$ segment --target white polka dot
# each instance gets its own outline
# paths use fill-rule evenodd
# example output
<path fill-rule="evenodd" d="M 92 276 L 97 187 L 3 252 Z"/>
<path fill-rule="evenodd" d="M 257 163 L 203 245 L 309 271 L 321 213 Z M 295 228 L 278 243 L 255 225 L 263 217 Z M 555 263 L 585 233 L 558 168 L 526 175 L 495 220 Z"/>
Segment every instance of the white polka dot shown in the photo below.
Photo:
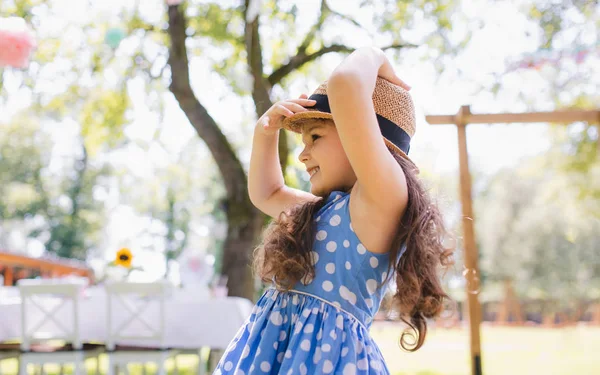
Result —
<path fill-rule="evenodd" d="M 368 366 L 368 363 L 366 358 L 363 358 L 357 362 L 357 368 L 360 370 L 367 370 Z"/>
<path fill-rule="evenodd" d="M 369 345 L 367 345 L 366 350 L 368 354 L 372 354 L 374 352 L 373 348 Z"/>
<path fill-rule="evenodd" d="M 326 266 L 326 270 L 329 274 L 333 274 L 335 271 L 335 264 L 333 263 L 328 263 Z"/>
<path fill-rule="evenodd" d="M 335 210 L 338 210 L 343 207 L 346 201 L 344 201 L 346 200 L 342 201 L 339 203 L 335 205 Z"/>
<path fill-rule="evenodd" d="M 384 282 L 386 280 L 387 276 L 387 272 L 383 272 L 382 275 L 382 282 Z"/>
<path fill-rule="evenodd" d="M 377 258 L 375 257 L 371 257 L 370 260 L 370 264 L 372 268 L 376 268 L 378 266 L 379 262 Z"/>
<path fill-rule="evenodd" d="M 351 303 L 353 305 L 355 305 L 357 300 L 356 294 L 350 291 L 347 287 L 343 286 L 342 285 L 339 289 L 340 296 L 344 299 Z"/>
<path fill-rule="evenodd" d="M 303 327 L 302 323 L 300 322 L 299 321 L 295 327 L 294 333 L 297 334 L 299 334 L 301 331 Z"/>
<path fill-rule="evenodd" d="M 372 360 L 371 362 L 370 360 L 370 365 L 373 369 L 377 370 L 381 370 L 382 368 L 381 362 L 376 360 Z"/>
<path fill-rule="evenodd" d="M 360 255 L 365 254 L 366 250 L 366 249 L 362 243 L 359 243 L 357 246 L 357 250 Z"/>
<path fill-rule="evenodd" d="M 339 314 L 336 318 L 336 327 L 340 329 L 343 329 L 343 317 L 340 315 Z"/>
<path fill-rule="evenodd" d="M 314 364 L 318 364 L 322 357 L 321 353 L 321 349 L 320 348 L 316 348 L 315 353 L 313 357 L 313 362 Z"/>
<path fill-rule="evenodd" d="M 292 353 L 290 349 L 288 349 L 285 354 L 285 358 L 292 358 Z"/>
<path fill-rule="evenodd" d="M 286 324 L 288 321 L 288 317 L 286 314 L 283 319 L 283 324 Z"/>
<path fill-rule="evenodd" d="M 337 334 L 333 329 L 330 333 L 330 337 L 334 340 L 337 340 Z"/>
<path fill-rule="evenodd" d="M 321 216 L 318 216 L 316 219 L 317 222 L 319 222 L 321 218 Z"/>
<path fill-rule="evenodd" d="M 343 246 L 347 248 L 351 245 L 350 244 L 348 240 L 344 240 L 343 242 Z"/>
<path fill-rule="evenodd" d="M 239 369 L 237 370 L 236 371 L 234 375 L 246 375 L 244 371 Z"/>
<path fill-rule="evenodd" d="M 377 281 L 373 279 L 369 279 L 366 283 L 366 286 L 369 293 L 372 294 L 376 291 L 377 287 Z"/>
<path fill-rule="evenodd" d="M 229 361 L 225 363 L 224 368 L 227 371 L 231 371 L 231 370 L 233 367 L 233 363 L 230 361 Z"/>
<path fill-rule="evenodd" d="M 343 332 L 342 335 L 342 341 L 345 342 L 346 340 L 346 332 Z"/>
<path fill-rule="evenodd" d="M 358 354 L 362 353 L 364 349 L 364 344 L 363 346 L 362 342 L 358 341 L 356 347 L 357 345 L 357 352 Z"/>
<path fill-rule="evenodd" d="M 284 352 L 280 352 L 280 354 L 279 352 L 277 356 L 277 360 L 280 364 L 281 363 L 283 362 Z"/>
<path fill-rule="evenodd" d="M 269 372 L 271 368 L 271 366 L 268 362 L 264 361 L 263 361 L 260 366 L 261 370 L 264 372 Z"/>
<path fill-rule="evenodd" d="M 287 375 L 293 375 L 293 369 L 289 369 L 287 373 Z"/>
<path fill-rule="evenodd" d="M 373 302 L 372 299 L 368 298 L 366 300 L 365 298 L 366 305 L 370 308 L 374 307 L 373 306 Z"/>
<path fill-rule="evenodd" d="M 285 300 L 284 298 L 281 304 L 282 309 L 283 308 L 287 307 L 288 301 L 287 297 Z"/>
<path fill-rule="evenodd" d="M 354 230 L 351 222 L 349 225 L 350 230 L 353 232 L 354 232 Z"/>
<path fill-rule="evenodd" d="M 300 367 L 300 374 L 303 375 L 307 375 L 308 372 L 307 367 L 304 363 L 301 363 L 299 369 Z"/>
<path fill-rule="evenodd" d="M 329 241 L 326 246 L 326 249 L 330 252 L 335 252 L 337 248 L 337 246 L 336 242 L 332 241 Z"/>
<path fill-rule="evenodd" d="M 317 307 L 314 307 L 312 310 L 312 314 L 318 314 L 319 310 Z"/>
<path fill-rule="evenodd" d="M 258 357 L 260 355 L 261 351 L 261 350 L 259 347 L 256 352 L 256 357 Z"/>
<path fill-rule="evenodd" d="M 255 368 L 254 364 L 252 364 L 249 370 L 250 374 L 251 373 L 253 372 Z"/>
<path fill-rule="evenodd" d="M 310 341 L 306 339 L 302 341 L 300 347 L 301 345 L 301 349 L 305 351 L 309 351 L 311 346 Z"/>
<path fill-rule="evenodd" d="M 333 365 L 331 361 L 329 360 L 325 360 L 323 367 L 323 372 L 326 374 L 331 373 L 333 370 Z"/>
<path fill-rule="evenodd" d="M 285 340 L 286 336 L 287 338 L 287 333 L 285 331 L 281 331 L 279 337 L 279 341 L 281 341 Z"/>
<path fill-rule="evenodd" d="M 351 268 L 351 263 L 348 261 L 346 261 L 345 264 L 345 268 L 348 270 L 352 269 Z"/>
<path fill-rule="evenodd" d="M 347 347 L 343 347 L 341 352 L 341 356 L 344 357 L 348 354 L 349 350 L 349 348 Z"/>
<path fill-rule="evenodd" d="M 307 324 L 304 328 L 304 332 L 307 333 L 312 333 L 314 330 L 314 325 L 312 324 Z"/>
<path fill-rule="evenodd" d="M 338 194 L 335 194 L 334 197 L 333 201 L 335 202 L 336 201 L 342 196 Z"/>
<path fill-rule="evenodd" d="M 302 316 L 307 317 L 309 317 L 311 313 L 311 310 L 309 309 L 304 309 L 302 313 Z"/>
<path fill-rule="evenodd" d="M 331 350 L 331 345 L 329 344 L 324 344 L 322 347 L 322 351 L 325 352 L 330 352 Z"/>
<path fill-rule="evenodd" d="M 292 303 L 293 305 L 297 305 L 299 301 L 298 296 L 296 295 L 294 295 L 292 299 Z"/>
<path fill-rule="evenodd" d="M 324 290 L 329 292 L 333 290 L 333 283 L 330 281 L 324 281 L 322 285 L 322 287 Z"/>
<path fill-rule="evenodd" d="M 337 301 L 336 301 L 332 303 L 335 307 L 340 308 L 341 308 L 341 304 Z"/>
<path fill-rule="evenodd" d="M 222 375 L 222 373 L 220 369 L 216 369 L 213 375 Z"/>
<path fill-rule="evenodd" d="M 311 252 L 312 262 L 314 266 L 318 261 L 319 259 L 319 256 L 317 252 L 313 251 Z"/>
<path fill-rule="evenodd" d="M 319 340 L 321 340 L 323 331 L 322 328 L 318 331 L 316 339 Z"/>
<path fill-rule="evenodd" d="M 354 364 L 350 363 L 349 363 L 347 364 L 346 364 L 343 371 L 343 375 L 355 375 L 356 373 L 356 367 Z"/>
<path fill-rule="evenodd" d="M 283 321 L 283 317 L 281 313 L 277 311 L 275 311 L 270 315 L 270 319 L 271 323 L 277 326 L 279 326 L 281 325 Z"/>
<path fill-rule="evenodd" d="M 332 216 L 329 222 L 330 225 L 333 226 L 338 226 L 341 222 L 341 217 L 339 215 L 335 215 L 333 216 Z"/>
<path fill-rule="evenodd" d="M 326 239 L 327 235 L 327 232 L 324 230 L 319 230 L 316 235 L 316 239 L 321 241 L 322 240 Z"/>
<path fill-rule="evenodd" d="M 246 345 L 243 350 L 242 354 L 242 358 L 246 358 L 249 354 L 250 350 L 249 346 Z"/>
<path fill-rule="evenodd" d="M 273 343 L 273 347 L 275 351 L 276 349 L 277 351 L 279 343 L 276 341 Z"/>

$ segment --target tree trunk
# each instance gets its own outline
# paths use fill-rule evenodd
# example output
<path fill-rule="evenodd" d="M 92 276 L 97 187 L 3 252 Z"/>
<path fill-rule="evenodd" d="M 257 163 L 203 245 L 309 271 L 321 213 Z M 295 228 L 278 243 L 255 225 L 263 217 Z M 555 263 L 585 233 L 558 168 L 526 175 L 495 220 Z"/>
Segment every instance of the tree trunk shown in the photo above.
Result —
<path fill-rule="evenodd" d="M 207 145 L 219 169 L 226 191 L 225 209 L 228 222 L 228 229 L 223 251 L 223 266 L 222 273 L 228 277 L 229 296 L 236 296 L 252 299 L 254 286 L 250 261 L 253 247 L 259 236 L 262 223 L 262 214 L 251 204 L 247 191 L 247 178 L 244 170 L 232 147 L 212 117 L 196 98 L 190 85 L 188 57 L 185 44 L 186 38 L 186 21 L 181 8 L 176 5 L 168 8 L 169 24 L 168 32 L 171 40 L 170 52 L 168 62 L 171 69 L 171 83 L 169 88 L 199 136 Z"/>

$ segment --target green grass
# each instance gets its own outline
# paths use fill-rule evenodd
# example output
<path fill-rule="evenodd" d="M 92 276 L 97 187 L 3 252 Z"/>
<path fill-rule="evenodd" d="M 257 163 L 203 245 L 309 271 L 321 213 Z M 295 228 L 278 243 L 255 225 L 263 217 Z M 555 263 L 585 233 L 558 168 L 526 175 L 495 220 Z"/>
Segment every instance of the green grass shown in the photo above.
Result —
<path fill-rule="evenodd" d="M 484 375 L 518 375 L 522 374 L 565 375 L 575 374 L 582 375 L 593 375 L 600 374 L 600 331 L 600 327 L 574 327 L 554 329 L 530 327 L 495 327 L 484 325 L 481 329 L 482 367 Z M 471 373 L 470 364 L 470 356 L 469 333 L 467 329 L 430 329 L 423 347 L 415 353 L 406 353 L 399 348 L 398 343 L 401 327 L 391 323 L 381 323 L 373 327 L 372 333 L 379 346 L 393 375 L 467 375 Z"/>
<path fill-rule="evenodd" d="M 481 331 L 483 374 L 488 375 L 528 375 L 532 374 L 555 375 L 596 375 L 600 373 L 600 327 L 574 327 L 554 329 L 530 327 L 495 327 L 483 325 Z M 376 323 L 371 332 L 378 344 L 393 375 L 470 375 L 470 357 L 469 334 L 467 329 L 430 329 L 424 346 L 415 353 L 405 353 L 397 346 L 401 330 L 401 325 L 390 323 Z M 187 355 L 178 357 L 179 375 L 195 375 L 197 360 L 195 356 Z M 17 370 L 16 360 L 6 360 L 1 362 L 3 375 L 16 374 Z M 142 366 L 129 366 L 130 375 L 142 375 Z M 45 369 L 48 375 L 58 374 L 59 370 L 58 366 L 47 365 Z M 95 361 L 88 361 L 86 365 L 89 375 L 95 374 Z M 101 373 L 106 373 L 106 360 L 104 355 L 101 359 Z M 172 375 L 173 362 L 169 361 L 167 365 L 169 371 Z M 148 365 L 148 373 L 153 374 L 156 368 Z M 72 368 L 66 368 L 64 373 L 72 373 Z"/>

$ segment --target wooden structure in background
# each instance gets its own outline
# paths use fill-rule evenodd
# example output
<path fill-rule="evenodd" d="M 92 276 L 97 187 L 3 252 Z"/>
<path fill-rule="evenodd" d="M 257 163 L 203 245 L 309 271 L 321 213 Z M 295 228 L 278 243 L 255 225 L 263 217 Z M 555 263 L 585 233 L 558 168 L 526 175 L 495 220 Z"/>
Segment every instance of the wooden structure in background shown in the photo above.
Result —
<path fill-rule="evenodd" d="M 0 272 L 4 277 L 4 286 L 12 286 L 20 279 L 29 278 L 35 275 L 39 275 L 43 278 L 53 278 L 70 275 L 74 275 L 86 277 L 92 282 L 93 280 L 93 271 L 82 262 L 74 260 L 55 257 L 35 258 L 28 257 L 24 255 L 4 251 L 0 251 Z"/>
<path fill-rule="evenodd" d="M 474 218 L 472 206 L 471 175 L 469 170 L 466 131 L 467 124 L 527 123 L 559 123 L 566 124 L 577 122 L 600 123 L 600 110 L 578 110 L 528 113 L 490 114 L 472 114 L 469 106 L 462 106 L 456 115 L 440 115 L 426 116 L 426 121 L 432 125 L 450 124 L 457 126 L 458 136 L 460 179 L 460 194 L 462 206 L 462 223 L 464 238 L 466 288 L 469 317 L 471 352 L 471 374 L 476 375 L 482 375 L 480 334 L 481 314 L 481 308 L 478 297 L 480 278 L 480 274 L 478 266 L 478 252 L 476 246 L 474 228 Z M 600 135 L 597 145 L 600 151 Z"/>

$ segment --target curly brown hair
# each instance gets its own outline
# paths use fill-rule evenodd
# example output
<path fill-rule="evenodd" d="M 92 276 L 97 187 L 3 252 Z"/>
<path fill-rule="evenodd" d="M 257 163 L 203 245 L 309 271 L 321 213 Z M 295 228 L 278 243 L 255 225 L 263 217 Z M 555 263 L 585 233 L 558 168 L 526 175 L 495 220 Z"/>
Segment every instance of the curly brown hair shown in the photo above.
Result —
<path fill-rule="evenodd" d="M 395 276 L 397 288 L 392 302 L 400 313 L 400 318 L 409 326 L 400 336 L 400 346 L 405 350 L 413 352 L 417 350 L 423 345 L 427 331 L 427 319 L 438 317 L 444 309 L 445 302 L 451 299 L 444 291 L 440 279 L 440 267 L 446 268 L 452 264 L 453 249 L 445 247 L 443 243 L 447 233 L 442 216 L 437 206 L 431 199 L 428 192 L 419 178 L 413 164 L 390 149 L 392 154 L 405 173 L 408 190 L 408 204 L 389 252 L 390 263 L 387 282 Z M 315 275 L 311 254 L 316 224 L 312 217 L 324 204 L 326 200 L 322 198 L 314 202 L 310 202 L 294 207 L 288 212 L 283 213 L 267 227 L 263 235 L 263 243 L 255 250 L 254 263 L 255 272 L 264 282 L 271 283 L 280 290 L 291 290 L 297 281 L 309 282 Z M 404 252 L 399 259 L 399 253 L 404 248 Z"/>

